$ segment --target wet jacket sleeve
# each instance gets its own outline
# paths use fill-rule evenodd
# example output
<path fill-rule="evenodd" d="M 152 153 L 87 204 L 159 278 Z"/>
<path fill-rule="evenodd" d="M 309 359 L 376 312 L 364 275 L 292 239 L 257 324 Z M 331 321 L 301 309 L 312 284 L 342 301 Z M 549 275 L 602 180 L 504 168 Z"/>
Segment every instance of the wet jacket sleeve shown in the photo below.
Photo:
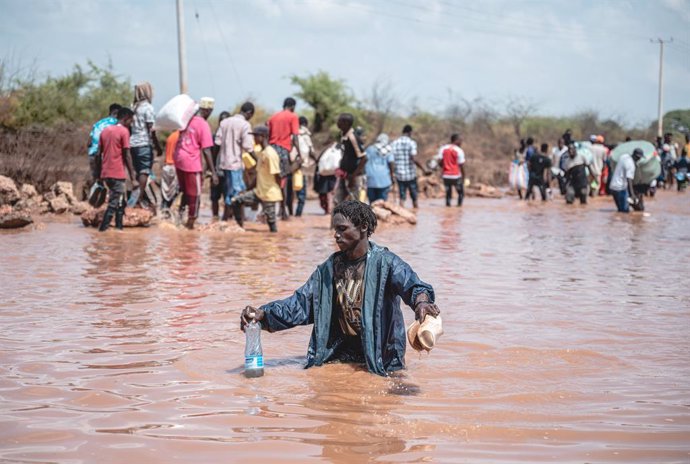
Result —
<path fill-rule="evenodd" d="M 417 275 L 408 264 L 395 254 L 391 263 L 390 278 L 390 282 L 396 294 L 400 296 L 404 303 L 412 308 L 417 297 L 421 293 L 426 293 L 430 302 L 435 302 L 435 294 L 432 286 L 420 280 Z"/>
<path fill-rule="evenodd" d="M 318 290 L 319 275 L 317 269 L 304 285 L 295 291 L 293 295 L 285 299 L 272 302 L 260 307 L 265 313 L 262 323 L 269 332 L 279 331 L 291 328 L 300 325 L 312 324 L 314 319 L 314 292 Z"/>

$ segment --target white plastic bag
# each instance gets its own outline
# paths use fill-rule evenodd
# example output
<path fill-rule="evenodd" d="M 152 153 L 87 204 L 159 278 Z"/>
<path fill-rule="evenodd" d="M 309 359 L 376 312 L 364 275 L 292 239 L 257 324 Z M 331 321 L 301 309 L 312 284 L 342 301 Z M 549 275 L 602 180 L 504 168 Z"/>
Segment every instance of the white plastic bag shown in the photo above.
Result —
<path fill-rule="evenodd" d="M 181 94 L 174 97 L 170 100 L 161 108 L 156 117 L 154 124 L 153 129 L 159 131 L 172 131 L 185 129 L 194 115 L 198 110 L 198 105 L 189 95 Z"/>
<path fill-rule="evenodd" d="M 334 143 L 323 153 L 318 162 L 318 171 L 321 176 L 330 176 L 335 174 L 335 170 L 339 168 L 342 155 L 342 150 L 338 144 Z"/>

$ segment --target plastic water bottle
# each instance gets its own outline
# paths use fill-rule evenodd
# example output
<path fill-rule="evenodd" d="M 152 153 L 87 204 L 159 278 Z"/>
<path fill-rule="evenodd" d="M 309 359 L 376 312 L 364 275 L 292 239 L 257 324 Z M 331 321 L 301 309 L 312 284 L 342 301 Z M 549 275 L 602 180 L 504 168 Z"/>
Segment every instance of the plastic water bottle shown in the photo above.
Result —
<path fill-rule="evenodd" d="M 245 377 L 250 378 L 261 377 L 264 373 L 264 367 L 261 340 L 261 325 L 254 320 L 245 326 L 246 343 L 245 350 Z"/>

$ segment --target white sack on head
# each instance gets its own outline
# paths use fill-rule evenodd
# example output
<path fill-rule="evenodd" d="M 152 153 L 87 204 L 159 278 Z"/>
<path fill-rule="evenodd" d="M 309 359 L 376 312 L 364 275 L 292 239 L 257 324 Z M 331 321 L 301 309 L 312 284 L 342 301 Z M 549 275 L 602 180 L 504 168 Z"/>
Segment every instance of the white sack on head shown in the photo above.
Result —
<path fill-rule="evenodd" d="M 174 97 L 170 100 L 161 108 L 156 117 L 154 124 L 153 129 L 157 131 L 172 131 L 185 129 L 194 115 L 198 110 L 198 104 L 188 95 L 182 94 Z"/>

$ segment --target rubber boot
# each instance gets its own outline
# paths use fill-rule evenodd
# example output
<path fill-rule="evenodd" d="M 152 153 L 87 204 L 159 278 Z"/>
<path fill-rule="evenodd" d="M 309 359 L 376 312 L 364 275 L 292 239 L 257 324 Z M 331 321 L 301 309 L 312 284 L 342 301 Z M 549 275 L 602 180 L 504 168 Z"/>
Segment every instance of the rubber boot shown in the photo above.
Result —
<path fill-rule="evenodd" d="M 241 209 L 242 207 L 240 203 L 232 201 L 232 205 L 233 213 L 235 219 L 237 223 L 240 227 L 243 227 L 243 217 Z"/>
<path fill-rule="evenodd" d="M 108 229 L 114 213 L 113 209 L 109 208 L 107 208 L 104 214 L 104 216 L 99 228 L 100 233 L 101 232 L 105 231 Z"/>
<path fill-rule="evenodd" d="M 275 233 L 277 232 L 277 224 L 275 223 L 269 223 L 269 228 L 270 232 Z"/>
<path fill-rule="evenodd" d="M 115 227 L 119 230 L 123 230 L 124 216 L 124 210 L 120 209 L 116 211 L 115 218 Z"/>

